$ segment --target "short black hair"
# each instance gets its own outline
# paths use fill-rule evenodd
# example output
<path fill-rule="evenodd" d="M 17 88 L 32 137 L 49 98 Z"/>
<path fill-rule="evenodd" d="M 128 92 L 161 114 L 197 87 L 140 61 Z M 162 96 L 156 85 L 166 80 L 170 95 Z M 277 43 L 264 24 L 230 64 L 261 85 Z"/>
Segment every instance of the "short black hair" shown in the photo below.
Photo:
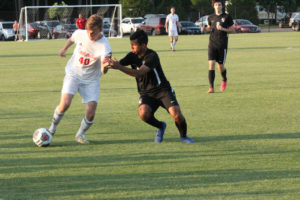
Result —
<path fill-rule="evenodd" d="M 133 33 L 130 37 L 131 42 L 133 40 L 137 40 L 138 44 L 146 44 L 147 46 L 148 40 L 148 35 L 142 30 L 137 30 L 137 31 Z"/>
<path fill-rule="evenodd" d="M 221 0 L 212 0 L 212 6 L 213 8 L 215 3 L 220 3 L 218 2 L 222 3 L 222 7 L 223 5 L 223 1 Z"/>

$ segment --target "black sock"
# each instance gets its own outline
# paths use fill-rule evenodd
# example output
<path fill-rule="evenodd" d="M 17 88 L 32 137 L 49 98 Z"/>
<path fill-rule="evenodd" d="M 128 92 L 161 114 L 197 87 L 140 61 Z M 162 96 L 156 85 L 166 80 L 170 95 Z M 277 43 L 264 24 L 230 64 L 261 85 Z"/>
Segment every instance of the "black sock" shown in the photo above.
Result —
<path fill-rule="evenodd" d="M 215 70 L 209 70 L 208 74 L 209 82 L 209 86 L 212 88 L 214 88 L 215 72 Z"/>
<path fill-rule="evenodd" d="M 226 69 L 222 72 L 221 73 L 223 80 L 223 81 L 227 81 L 227 74 L 226 76 L 227 72 Z"/>
<path fill-rule="evenodd" d="M 164 127 L 162 125 L 162 122 L 158 121 L 154 116 L 153 114 L 149 119 L 145 120 L 144 121 L 152 126 L 153 126 L 160 129 L 160 128 Z"/>
<path fill-rule="evenodd" d="M 180 137 L 186 137 L 187 133 L 187 125 L 185 119 L 183 122 L 179 123 L 175 122 L 177 128 L 178 128 L 180 135 Z"/>

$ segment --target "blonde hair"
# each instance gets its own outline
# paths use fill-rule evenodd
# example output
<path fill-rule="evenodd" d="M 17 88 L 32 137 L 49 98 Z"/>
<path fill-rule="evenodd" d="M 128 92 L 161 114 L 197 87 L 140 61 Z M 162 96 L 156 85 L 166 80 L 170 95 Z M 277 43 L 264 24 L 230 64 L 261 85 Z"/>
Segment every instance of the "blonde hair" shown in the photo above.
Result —
<path fill-rule="evenodd" d="M 98 28 L 102 29 L 103 23 L 103 19 L 99 16 L 95 14 L 91 16 L 90 16 L 88 20 L 87 21 L 86 25 L 86 29 L 90 29 L 89 30 L 93 29 Z"/>

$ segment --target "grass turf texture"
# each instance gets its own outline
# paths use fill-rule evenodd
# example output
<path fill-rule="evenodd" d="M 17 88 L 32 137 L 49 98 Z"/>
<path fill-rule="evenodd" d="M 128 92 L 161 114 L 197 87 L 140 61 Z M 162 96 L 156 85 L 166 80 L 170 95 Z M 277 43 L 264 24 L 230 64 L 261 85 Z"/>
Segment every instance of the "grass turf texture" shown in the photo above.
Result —
<path fill-rule="evenodd" d="M 175 91 L 188 124 L 188 134 L 197 142 L 193 144 L 182 144 L 179 140 L 179 134 L 171 117 L 161 107 L 155 116 L 168 123 L 163 144 L 154 144 L 155 129 L 140 120 L 137 113 L 138 97 L 135 79 L 117 71 L 111 70 L 101 80 L 101 94 L 94 125 L 86 134 L 91 145 L 79 145 L 75 143 L 74 136 L 84 115 L 84 107 L 78 94 L 74 99 L 70 108 L 61 122 L 51 146 L 47 148 L 37 148 L 32 141 L 32 134 L 35 129 L 49 126 L 54 109 L 59 101 L 65 65 L 72 52 L 71 48 L 66 59 L 57 56 L 58 51 L 66 41 L 0 42 L 0 51 L 0 199 L 6 200 L 11 199 L 127 199 L 231 199 L 299 199 L 300 171 L 300 148 L 299 99 L 300 51 L 299 32 L 285 33 L 237 34 L 230 36 L 229 51 L 226 64 L 228 71 L 228 89 L 223 93 L 207 94 L 208 85 L 207 74 L 208 70 L 207 55 L 208 35 L 190 36 L 180 36 L 176 52 L 170 52 L 168 36 L 150 37 L 149 47 L 158 52 L 165 73 Z M 129 38 L 110 40 L 115 57 L 122 58 L 129 50 Z M 220 74 L 216 73 L 216 92 L 221 82 Z"/>

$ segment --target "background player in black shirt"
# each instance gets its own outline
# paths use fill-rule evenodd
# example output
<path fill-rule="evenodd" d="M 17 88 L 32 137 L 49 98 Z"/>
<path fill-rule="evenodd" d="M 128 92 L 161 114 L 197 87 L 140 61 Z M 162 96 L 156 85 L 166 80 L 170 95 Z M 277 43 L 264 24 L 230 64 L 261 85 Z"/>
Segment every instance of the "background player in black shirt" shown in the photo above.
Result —
<path fill-rule="evenodd" d="M 175 123 L 180 133 L 181 141 L 187 143 L 194 143 L 193 139 L 187 137 L 187 126 L 185 118 L 182 114 L 173 89 L 165 76 L 161 66 L 159 58 L 156 52 L 147 48 L 148 38 L 147 34 L 142 30 L 138 30 L 130 36 L 131 50 L 124 58 L 119 61 L 115 59 L 107 59 L 107 65 L 111 66 L 113 69 L 117 69 L 127 74 L 136 78 L 137 85 L 140 95 L 138 112 L 141 119 L 152 126 L 158 128 L 155 140 L 156 144 L 162 142 L 167 123 L 157 120 L 154 116 L 154 114 L 160 105 L 167 110 L 175 120 Z M 130 64 L 132 68 L 124 67 Z"/>
<path fill-rule="evenodd" d="M 202 28 L 202 31 L 210 31 L 210 35 L 208 51 L 209 69 L 208 75 L 209 81 L 209 88 L 208 93 L 214 93 L 215 66 L 216 61 L 218 64 L 218 68 L 221 73 L 223 81 L 219 90 L 224 91 L 226 88 L 227 82 L 226 69 L 224 66 L 226 59 L 227 50 L 228 44 L 228 33 L 234 33 L 235 31 L 233 27 L 232 28 L 233 22 L 231 16 L 227 14 L 222 11 L 223 9 L 222 0 L 213 0 L 212 5 L 215 11 L 216 12 L 208 17 L 208 26 Z"/>

